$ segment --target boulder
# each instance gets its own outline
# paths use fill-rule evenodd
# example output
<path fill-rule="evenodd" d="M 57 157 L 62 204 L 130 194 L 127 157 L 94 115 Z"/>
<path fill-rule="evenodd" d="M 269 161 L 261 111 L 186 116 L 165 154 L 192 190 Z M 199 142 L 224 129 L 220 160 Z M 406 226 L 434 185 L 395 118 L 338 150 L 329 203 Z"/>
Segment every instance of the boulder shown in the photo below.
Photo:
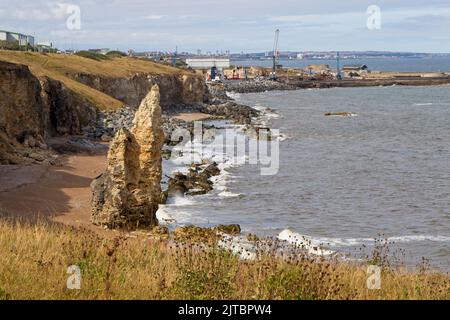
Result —
<path fill-rule="evenodd" d="M 111 144 L 108 154 L 107 170 L 92 182 L 91 186 L 93 193 L 91 221 L 95 224 L 112 228 L 122 228 L 133 229 L 141 227 L 151 227 L 159 225 L 155 214 L 161 201 L 161 189 L 160 185 L 162 169 L 161 164 L 161 151 L 164 140 L 164 136 L 161 126 L 161 114 L 159 88 L 155 85 L 141 104 L 135 116 L 131 130 L 123 128 L 118 131 Z"/>
<path fill-rule="evenodd" d="M 220 170 L 218 167 L 217 163 L 214 162 L 202 170 L 201 168 L 205 164 L 193 164 L 189 170 L 189 174 L 184 174 L 179 172 L 175 173 L 169 180 L 168 189 L 168 194 L 172 196 L 197 195 L 202 195 L 207 193 L 213 190 L 213 183 L 210 179 L 211 177 L 216 176 L 220 174 Z"/>

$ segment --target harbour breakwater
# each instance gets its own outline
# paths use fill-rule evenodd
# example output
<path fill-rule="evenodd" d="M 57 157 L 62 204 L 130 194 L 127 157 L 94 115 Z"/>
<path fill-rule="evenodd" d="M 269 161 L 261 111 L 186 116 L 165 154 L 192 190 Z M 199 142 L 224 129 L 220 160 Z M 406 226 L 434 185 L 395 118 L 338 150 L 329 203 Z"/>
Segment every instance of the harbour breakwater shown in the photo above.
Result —
<path fill-rule="evenodd" d="M 253 93 L 278 90 L 316 89 L 339 87 L 345 88 L 358 87 L 367 87 L 390 86 L 398 85 L 399 86 L 422 86 L 443 85 L 450 84 L 450 77 L 438 77 L 434 78 L 414 77 L 410 77 L 406 78 L 369 79 L 356 79 L 334 80 L 321 81 L 307 80 L 300 80 L 284 78 L 279 78 L 277 81 L 265 80 L 232 81 L 224 81 L 224 89 L 229 92 L 244 93 Z"/>

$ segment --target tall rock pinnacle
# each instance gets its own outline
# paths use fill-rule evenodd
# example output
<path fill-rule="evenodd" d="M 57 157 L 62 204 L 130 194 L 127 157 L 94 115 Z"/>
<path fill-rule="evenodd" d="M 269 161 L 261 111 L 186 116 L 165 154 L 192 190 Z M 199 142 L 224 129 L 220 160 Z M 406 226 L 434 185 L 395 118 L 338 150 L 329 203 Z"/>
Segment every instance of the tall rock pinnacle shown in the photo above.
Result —
<path fill-rule="evenodd" d="M 161 125 L 161 113 L 159 87 L 155 85 L 143 100 L 135 116 L 131 130 L 122 129 L 118 131 L 110 146 L 106 171 L 100 176 L 94 180 L 91 186 L 93 192 L 91 221 L 95 224 L 105 226 L 109 228 L 131 228 L 155 226 L 158 222 L 155 215 L 161 198 L 161 189 L 160 184 L 162 172 L 161 159 L 161 150 L 164 140 L 164 136 Z"/>

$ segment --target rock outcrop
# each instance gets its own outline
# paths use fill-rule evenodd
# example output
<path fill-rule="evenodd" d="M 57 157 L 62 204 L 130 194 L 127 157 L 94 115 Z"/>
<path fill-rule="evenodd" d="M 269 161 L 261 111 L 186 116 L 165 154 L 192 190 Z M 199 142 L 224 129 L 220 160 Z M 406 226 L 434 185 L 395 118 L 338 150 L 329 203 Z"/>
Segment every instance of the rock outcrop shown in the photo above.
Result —
<path fill-rule="evenodd" d="M 0 61 L 0 164 L 12 164 L 36 162 L 40 163 L 49 156 L 45 141 L 48 137 L 67 134 L 79 134 L 83 126 L 96 121 L 97 114 L 96 108 L 81 96 L 69 90 L 60 82 L 46 77 L 38 78 L 31 72 L 27 66 L 4 62 Z"/>
<path fill-rule="evenodd" d="M 15 151 L 22 145 L 28 145 L 29 143 L 33 146 L 39 144 L 44 144 L 44 139 L 45 131 L 42 100 L 40 95 L 41 89 L 38 79 L 34 77 L 26 66 L 13 64 L 4 62 L 0 62 L 0 163 L 12 163 L 19 162 L 20 157 L 20 153 Z"/>
<path fill-rule="evenodd" d="M 93 122 L 97 117 L 97 108 L 85 99 L 78 95 L 67 89 L 64 84 L 59 81 L 46 77 L 39 78 L 42 88 L 41 95 L 44 106 L 44 112 L 46 131 L 49 135 L 54 135 L 77 134 L 81 133 L 83 127 Z"/>
<path fill-rule="evenodd" d="M 206 87 L 205 81 L 199 75 L 193 74 L 164 74 L 158 75 L 142 73 L 137 73 L 129 77 L 110 77 L 81 73 L 73 76 L 75 80 L 113 97 L 128 106 L 136 109 L 142 100 L 154 85 L 158 85 L 160 89 L 160 101 L 161 107 L 165 112 L 174 105 L 182 104 L 191 105 L 198 105 L 204 102 Z"/>
<path fill-rule="evenodd" d="M 220 175 L 220 170 L 215 162 L 211 164 L 192 164 L 189 170 L 189 173 L 185 175 L 185 174 L 179 172 L 175 173 L 173 177 L 170 177 L 167 191 L 168 195 L 174 196 L 195 195 L 200 195 L 205 194 L 213 190 L 213 183 L 210 179 L 214 176 Z"/>
<path fill-rule="evenodd" d="M 161 125 L 161 113 L 159 87 L 155 85 L 144 99 L 136 113 L 131 130 L 123 128 L 118 131 L 110 146 L 106 171 L 94 181 L 91 186 L 93 191 L 92 210 L 91 220 L 94 224 L 105 226 L 109 228 L 123 228 L 132 229 L 140 227 L 147 227 L 156 226 L 158 222 L 155 215 L 161 200 L 161 189 L 160 184 L 162 171 L 161 162 L 161 151 L 164 141 L 164 136 Z"/>

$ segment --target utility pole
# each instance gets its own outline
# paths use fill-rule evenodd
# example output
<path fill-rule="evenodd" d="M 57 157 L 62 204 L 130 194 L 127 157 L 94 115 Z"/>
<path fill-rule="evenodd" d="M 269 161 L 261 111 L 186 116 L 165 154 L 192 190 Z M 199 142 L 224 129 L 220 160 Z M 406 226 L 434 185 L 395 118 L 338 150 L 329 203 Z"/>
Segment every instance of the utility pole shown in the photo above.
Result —
<path fill-rule="evenodd" d="M 342 77 L 340 67 L 340 54 L 341 53 L 337 52 L 337 72 L 336 76 L 337 80 L 342 80 Z"/>
<path fill-rule="evenodd" d="M 272 55 L 273 61 L 271 80 L 276 80 L 276 71 L 278 63 L 278 51 L 279 35 L 280 31 L 278 28 L 275 32 L 275 37 L 273 51 L 273 57 Z"/>
<path fill-rule="evenodd" d="M 176 46 L 176 48 L 172 61 L 173 67 L 176 67 L 177 58 L 178 46 Z"/>

